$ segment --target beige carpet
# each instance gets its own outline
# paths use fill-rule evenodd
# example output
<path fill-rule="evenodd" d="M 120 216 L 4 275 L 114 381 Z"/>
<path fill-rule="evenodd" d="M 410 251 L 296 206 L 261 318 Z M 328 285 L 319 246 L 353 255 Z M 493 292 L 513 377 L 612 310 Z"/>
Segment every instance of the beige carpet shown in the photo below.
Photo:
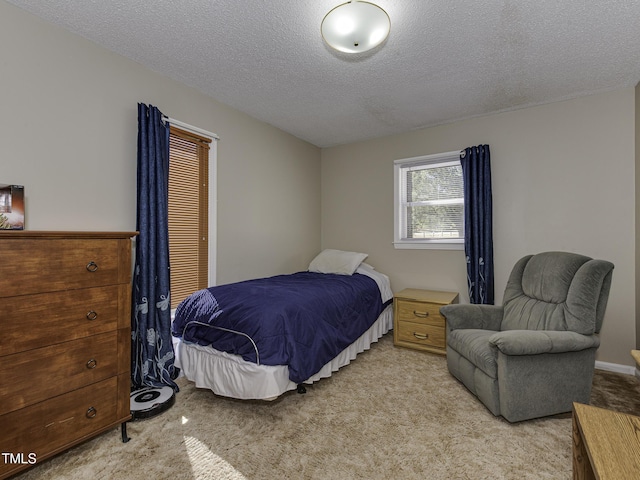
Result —
<path fill-rule="evenodd" d="M 513 424 L 493 416 L 449 374 L 443 357 L 394 347 L 390 333 L 378 343 L 332 377 L 309 387 L 306 396 L 292 392 L 273 402 L 246 402 L 217 397 L 207 390 L 196 389 L 188 382 L 180 380 L 181 389 L 172 408 L 158 417 L 129 423 L 130 443 L 122 444 L 118 428 L 37 466 L 16 479 L 226 479 L 230 480 L 281 479 L 571 479 L 571 414 Z M 634 376 L 598 372 L 594 382 L 593 404 L 640 414 L 640 389 Z"/>

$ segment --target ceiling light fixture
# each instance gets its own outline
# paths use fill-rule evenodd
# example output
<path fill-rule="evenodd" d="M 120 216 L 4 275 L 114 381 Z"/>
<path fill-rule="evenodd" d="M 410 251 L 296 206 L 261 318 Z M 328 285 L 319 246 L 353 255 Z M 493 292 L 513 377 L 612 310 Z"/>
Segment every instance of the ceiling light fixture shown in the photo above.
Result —
<path fill-rule="evenodd" d="M 322 21 L 321 30 L 322 36 L 329 46 L 339 51 L 347 53 L 361 53 L 372 49 L 382 43 L 388 36 L 390 29 L 390 20 L 388 14 L 381 8 L 373 3 L 362 1 L 350 1 L 336 7 L 329 11 Z"/>

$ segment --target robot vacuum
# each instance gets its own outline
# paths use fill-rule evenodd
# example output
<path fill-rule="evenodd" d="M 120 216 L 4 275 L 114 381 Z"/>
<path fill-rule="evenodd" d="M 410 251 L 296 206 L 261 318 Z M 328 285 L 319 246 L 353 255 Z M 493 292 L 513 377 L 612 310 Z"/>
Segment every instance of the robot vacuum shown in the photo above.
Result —
<path fill-rule="evenodd" d="M 149 418 L 160 414 L 169 409 L 175 402 L 175 393 L 172 387 L 166 386 L 161 387 L 145 387 L 131 392 L 130 397 L 130 409 L 133 420 Z"/>

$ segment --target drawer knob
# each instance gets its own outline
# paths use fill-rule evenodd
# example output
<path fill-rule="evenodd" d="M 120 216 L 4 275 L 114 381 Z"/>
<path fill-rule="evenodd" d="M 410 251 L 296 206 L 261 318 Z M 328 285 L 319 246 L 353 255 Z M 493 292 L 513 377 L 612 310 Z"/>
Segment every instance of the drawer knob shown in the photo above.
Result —
<path fill-rule="evenodd" d="M 93 359 L 91 359 L 86 363 L 86 367 L 89 369 L 93 369 L 97 367 L 97 360 Z"/>
<path fill-rule="evenodd" d="M 414 310 L 413 312 L 414 316 L 421 318 L 425 318 L 429 316 L 429 312 L 419 312 Z"/>
<path fill-rule="evenodd" d="M 421 340 L 425 340 L 429 338 L 429 335 L 427 334 L 420 334 L 416 332 L 413 333 L 413 334 L 416 338 Z"/>
<path fill-rule="evenodd" d="M 90 407 L 86 412 L 86 417 L 90 419 L 95 418 L 97 414 L 97 409 L 96 411 L 95 407 Z"/>
<path fill-rule="evenodd" d="M 96 272 L 98 269 L 98 265 L 94 262 L 92 261 L 87 264 L 86 269 L 90 272 Z"/>
<path fill-rule="evenodd" d="M 86 317 L 87 319 L 92 321 L 97 319 L 98 315 L 96 311 L 90 310 L 86 315 Z"/>

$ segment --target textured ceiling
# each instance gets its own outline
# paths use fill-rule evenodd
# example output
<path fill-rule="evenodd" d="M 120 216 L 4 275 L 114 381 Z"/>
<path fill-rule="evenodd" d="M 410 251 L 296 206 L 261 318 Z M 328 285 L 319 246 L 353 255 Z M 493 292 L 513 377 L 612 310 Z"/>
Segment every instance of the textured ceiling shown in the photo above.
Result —
<path fill-rule="evenodd" d="M 354 57 L 333 51 L 321 39 L 320 24 L 327 11 L 345 0 L 7 0 L 9 2 L 207 94 L 220 101 L 322 148 L 416 129 L 479 115 L 540 104 L 637 84 L 640 79 L 640 1 L 622 0 L 377 0 L 392 19 L 391 33 L 386 42 L 374 50 Z"/>

